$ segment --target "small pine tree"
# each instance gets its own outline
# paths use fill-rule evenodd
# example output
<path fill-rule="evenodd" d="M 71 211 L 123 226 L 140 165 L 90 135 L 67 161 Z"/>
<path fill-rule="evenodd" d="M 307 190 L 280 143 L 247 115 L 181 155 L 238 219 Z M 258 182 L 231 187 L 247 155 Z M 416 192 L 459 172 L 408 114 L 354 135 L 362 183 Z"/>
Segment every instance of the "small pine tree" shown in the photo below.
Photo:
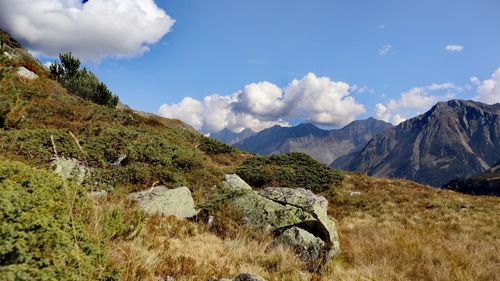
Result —
<path fill-rule="evenodd" d="M 60 54 L 60 63 L 54 62 L 49 68 L 51 78 L 59 82 L 72 94 L 91 101 L 98 104 L 110 107 L 115 107 L 118 103 L 119 100 L 117 96 L 114 96 L 104 83 L 100 81 L 93 73 L 84 68 L 80 70 L 80 61 L 70 53 Z"/>

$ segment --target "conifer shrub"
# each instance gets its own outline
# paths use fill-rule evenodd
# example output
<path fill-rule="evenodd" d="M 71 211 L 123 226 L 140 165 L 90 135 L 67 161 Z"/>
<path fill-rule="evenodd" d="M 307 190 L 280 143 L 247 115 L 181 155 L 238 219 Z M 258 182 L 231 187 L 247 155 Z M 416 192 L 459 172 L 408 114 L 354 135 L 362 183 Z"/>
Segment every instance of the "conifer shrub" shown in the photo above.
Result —
<path fill-rule="evenodd" d="M 318 162 L 309 156 L 303 153 L 287 153 L 289 154 L 276 155 L 265 157 L 258 157 L 247 159 L 243 163 L 237 170 L 237 174 L 250 185 L 256 187 L 274 186 L 296 188 L 302 188 L 309 189 L 315 192 L 334 192 L 335 187 L 339 186 L 343 178 L 343 173 Z"/>
<path fill-rule="evenodd" d="M 110 270 L 107 274 L 104 269 L 107 263 L 105 250 L 103 245 L 96 236 L 91 234 L 86 228 L 87 220 L 91 216 L 92 206 L 87 196 L 84 188 L 73 183 L 64 181 L 51 172 L 35 169 L 18 162 L 0 161 L 0 280 L 115 280 L 116 276 Z"/>
<path fill-rule="evenodd" d="M 200 136 L 201 139 L 199 148 L 204 152 L 209 155 L 227 154 L 231 153 L 235 151 L 235 149 L 230 146 L 211 138 L 203 136 Z"/>
<path fill-rule="evenodd" d="M 115 107 L 119 100 L 117 96 L 114 96 L 104 83 L 99 80 L 94 74 L 86 69 L 87 68 L 80 69 L 80 61 L 70 53 L 60 54 L 60 63 L 54 63 L 49 67 L 50 73 L 50 77 L 55 80 L 56 80 L 72 94 L 91 101 L 98 104 L 110 107 Z"/>

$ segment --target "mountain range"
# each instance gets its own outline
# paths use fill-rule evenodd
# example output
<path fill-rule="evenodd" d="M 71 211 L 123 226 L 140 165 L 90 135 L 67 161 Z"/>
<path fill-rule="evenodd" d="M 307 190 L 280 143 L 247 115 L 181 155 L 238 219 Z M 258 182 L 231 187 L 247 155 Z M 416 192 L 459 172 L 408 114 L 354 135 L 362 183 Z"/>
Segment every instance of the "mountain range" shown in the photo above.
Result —
<path fill-rule="evenodd" d="M 239 134 L 226 129 L 211 136 L 240 149 L 260 155 L 281 154 L 291 152 L 304 152 L 319 161 L 339 169 L 361 172 L 372 176 L 394 178 L 402 178 L 437 187 L 447 186 L 449 188 L 469 193 L 480 194 L 494 194 L 490 191 L 470 190 L 470 184 L 465 184 L 465 179 L 478 183 L 477 178 L 484 178 L 479 175 L 494 166 L 500 159 L 500 104 L 489 105 L 479 102 L 459 100 L 438 103 L 425 113 L 394 126 L 389 123 L 371 118 L 355 121 L 340 129 L 324 130 L 312 124 L 302 124 L 291 127 L 274 126 L 256 133 L 250 130 L 246 130 Z M 465 187 L 456 187 L 457 181 Z"/>
<path fill-rule="evenodd" d="M 354 121 L 340 129 L 328 130 L 321 129 L 309 123 L 291 127 L 284 127 L 277 125 L 261 131 L 238 142 L 232 144 L 237 148 L 261 155 L 266 155 L 281 154 L 291 152 L 302 152 L 325 164 L 329 164 L 336 159 L 350 153 L 361 150 L 374 135 L 392 127 L 390 123 L 374 119 L 370 119 Z"/>
<path fill-rule="evenodd" d="M 225 128 L 219 132 L 210 134 L 210 137 L 229 145 L 233 145 L 243 140 L 256 134 L 258 133 L 248 128 L 238 133 L 233 132 L 230 130 L 226 128 Z"/>
<path fill-rule="evenodd" d="M 500 104 L 489 105 L 472 101 L 453 100 L 438 103 L 427 112 L 404 122 L 377 135 L 360 151 L 349 155 L 332 163 L 333 167 L 348 170 L 362 172 L 372 176 L 396 178 L 403 178 L 438 187 L 443 185 L 456 178 L 467 178 L 485 171 L 500 160 Z"/>

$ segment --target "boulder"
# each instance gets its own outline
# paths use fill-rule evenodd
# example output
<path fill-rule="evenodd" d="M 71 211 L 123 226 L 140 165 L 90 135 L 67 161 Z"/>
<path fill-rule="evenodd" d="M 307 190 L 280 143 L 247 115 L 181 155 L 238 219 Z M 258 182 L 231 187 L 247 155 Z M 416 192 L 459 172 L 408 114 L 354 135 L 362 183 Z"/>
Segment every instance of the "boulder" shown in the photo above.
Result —
<path fill-rule="evenodd" d="M 280 244 L 290 247 L 295 250 L 295 251 L 303 261 L 307 262 L 311 262 L 320 259 L 322 255 L 322 251 L 325 247 L 325 243 L 319 238 L 299 227 L 294 226 L 287 229 L 280 235 L 274 241 L 272 246 Z"/>
<path fill-rule="evenodd" d="M 129 198 L 138 202 L 140 207 L 147 213 L 150 214 L 159 213 L 166 216 L 173 215 L 179 218 L 189 218 L 196 215 L 195 206 L 190 190 L 186 187 L 180 187 L 173 189 L 169 189 L 163 186 L 156 186 L 144 191 L 128 194 Z"/>
<path fill-rule="evenodd" d="M 224 176 L 224 180 L 222 184 L 223 188 L 225 188 L 232 191 L 251 191 L 252 189 L 249 185 L 238 176 L 234 174 L 227 174 Z"/>
<path fill-rule="evenodd" d="M 285 188 L 270 187 L 258 192 L 261 196 L 282 204 L 287 205 L 296 206 L 310 215 L 315 218 L 312 220 L 305 220 L 301 223 L 300 227 L 314 234 L 320 238 L 325 242 L 325 249 L 329 258 L 340 252 L 340 248 L 338 236 L 335 223 L 330 219 L 327 213 L 327 209 L 328 201 L 322 196 L 315 195 L 312 191 L 300 188 L 295 189 Z"/>
<path fill-rule="evenodd" d="M 238 186 L 249 186 L 241 184 L 241 179 L 235 175 L 225 177 L 225 181 L 222 186 L 228 188 L 236 194 L 229 202 L 242 213 L 244 223 L 251 227 L 263 229 L 273 232 L 276 236 L 276 243 L 282 243 L 291 247 L 296 250 L 301 258 L 308 261 L 317 260 L 321 265 L 333 256 L 340 252 L 339 241 L 335 224 L 328 216 L 327 211 L 328 202 L 324 197 L 315 195 L 312 191 L 300 188 L 295 189 L 289 188 L 269 187 L 257 192 L 247 188 L 233 188 L 234 182 L 238 182 Z"/>
<path fill-rule="evenodd" d="M 54 168 L 54 172 L 64 179 L 68 179 L 73 177 L 76 178 L 78 184 L 82 184 L 85 177 L 89 169 L 82 163 L 78 160 L 73 158 L 57 157 L 51 162 L 51 166 Z"/>
<path fill-rule="evenodd" d="M 282 228 L 292 226 L 307 221 L 315 221 L 315 218 L 309 213 L 298 207 L 279 203 L 264 197 L 256 192 L 250 192 L 232 199 L 232 205 L 242 213 L 244 223 L 254 228 L 261 228 L 270 231 L 275 231 Z"/>
<path fill-rule="evenodd" d="M 21 77 L 22 77 L 29 80 L 33 80 L 38 78 L 39 76 L 33 72 L 24 67 L 19 67 L 16 73 Z"/>

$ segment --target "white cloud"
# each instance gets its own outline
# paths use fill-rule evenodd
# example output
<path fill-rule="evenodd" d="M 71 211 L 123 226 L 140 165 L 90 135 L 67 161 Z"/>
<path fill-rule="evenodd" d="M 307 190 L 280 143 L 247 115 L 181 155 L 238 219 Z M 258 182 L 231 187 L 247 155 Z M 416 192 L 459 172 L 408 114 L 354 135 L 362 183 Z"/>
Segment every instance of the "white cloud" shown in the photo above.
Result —
<path fill-rule="evenodd" d="M 455 84 L 448 82 L 447 83 L 443 83 L 439 84 L 438 83 L 434 83 L 428 86 L 429 89 L 432 90 L 455 90 L 461 92 L 463 89 L 460 87 L 455 85 Z"/>
<path fill-rule="evenodd" d="M 360 94 L 367 93 L 373 94 L 375 92 L 374 90 L 369 88 L 369 87 L 365 85 L 360 85 L 354 84 L 350 87 L 350 91 L 354 93 Z"/>
<path fill-rule="evenodd" d="M 389 106 L 392 110 L 398 107 L 407 108 L 414 108 L 421 109 L 428 108 L 435 104 L 439 99 L 437 96 L 431 95 L 426 92 L 424 88 L 418 87 L 414 87 L 407 91 L 402 93 L 398 101 L 393 101 L 393 103 L 389 103 Z M 392 104 L 395 102 L 395 105 Z"/>
<path fill-rule="evenodd" d="M 332 126 L 341 126 L 353 121 L 358 115 L 365 112 L 364 106 L 356 102 L 349 92 L 349 84 L 331 81 L 329 77 L 318 77 L 314 74 L 309 73 L 301 79 L 292 81 L 284 90 L 269 82 L 254 83 L 247 85 L 240 91 L 228 96 L 222 96 L 215 94 L 204 98 L 200 102 L 189 97 L 176 104 L 165 104 L 160 106 L 159 114 L 166 117 L 180 119 L 201 131 L 207 133 L 216 132 L 226 128 L 236 132 L 248 128 L 258 131 L 277 124 L 287 126 L 289 120 L 298 120 Z"/>
<path fill-rule="evenodd" d="M 266 82 L 254 83 L 245 86 L 243 90 L 238 96 L 238 101 L 235 105 L 237 110 L 247 112 L 259 116 L 272 116 L 274 117 L 282 115 L 285 105 L 283 100 L 283 92 L 279 87 L 269 82 L 265 81 Z"/>
<path fill-rule="evenodd" d="M 379 55 L 383 55 L 381 56 L 387 55 L 391 53 L 392 53 L 393 47 L 391 44 L 387 44 L 383 46 L 378 50 Z"/>
<path fill-rule="evenodd" d="M 462 52 L 464 50 L 464 46 L 458 45 L 447 45 L 445 48 L 446 51 L 451 52 Z"/>
<path fill-rule="evenodd" d="M 387 107 L 385 106 L 381 103 L 377 103 L 375 107 L 375 113 L 374 117 L 377 119 L 382 120 L 388 122 L 390 121 L 391 115 Z"/>
<path fill-rule="evenodd" d="M 475 86 L 479 86 L 481 83 L 480 79 L 478 77 L 472 76 L 474 77 L 470 77 L 469 80 L 470 83 Z"/>
<path fill-rule="evenodd" d="M 480 82 L 480 80 L 476 78 L 472 83 L 474 83 L 478 86 L 477 90 L 477 94 L 473 99 L 479 101 L 490 104 L 500 103 L 500 67 L 492 75 L 490 79 Z"/>
<path fill-rule="evenodd" d="M 406 118 L 399 114 L 396 114 L 393 118 L 393 123 L 396 124 L 396 125 L 401 123 L 407 120 Z"/>
<path fill-rule="evenodd" d="M 394 124 L 398 124 L 408 119 L 404 116 L 414 116 L 427 110 L 438 102 L 441 101 L 445 101 L 453 98 L 458 93 L 463 91 L 463 89 L 451 83 L 442 83 L 440 84 L 434 83 L 429 85 L 421 87 L 414 87 L 405 92 L 401 93 L 399 99 L 392 99 L 385 105 L 381 103 L 376 104 L 374 116 L 375 118 L 390 122 Z"/>
<path fill-rule="evenodd" d="M 131 57 L 141 55 L 148 50 L 150 45 L 159 41 L 171 28 L 176 21 L 171 18 L 151 0 L 91 0 L 84 4 L 78 0 L 18 0 L 14 1 L 6 0 L 0 0 L 0 26 L 26 45 L 30 49 L 50 57 L 54 57 L 61 53 L 70 51 L 82 59 L 97 61 L 105 57 Z"/>
<path fill-rule="evenodd" d="M 344 125 L 354 120 L 356 116 L 365 112 L 364 106 L 355 102 L 355 99 L 349 94 L 349 84 L 342 82 L 336 82 L 332 81 L 327 77 L 317 77 L 314 73 L 310 73 L 299 80 L 294 80 L 284 89 L 285 95 L 283 100 L 288 108 L 288 116 L 319 124 L 334 126 Z"/>
<path fill-rule="evenodd" d="M 238 94 L 234 94 L 230 96 L 223 96 L 215 94 L 204 97 L 201 101 L 188 97 L 184 98 L 180 103 L 174 104 L 164 104 L 160 106 L 158 113 L 162 116 L 169 118 L 174 118 L 182 120 L 196 129 L 205 133 L 217 132 L 227 127 L 231 130 L 237 132 L 244 130 L 246 128 L 250 128 L 257 131 L 276 125 L 288 126 L 289 124 L 279 118 L 272 120 L 265 120 L 244 112 L 237 112 L 233 110 L 233 105 L 237 102 Z"/>

